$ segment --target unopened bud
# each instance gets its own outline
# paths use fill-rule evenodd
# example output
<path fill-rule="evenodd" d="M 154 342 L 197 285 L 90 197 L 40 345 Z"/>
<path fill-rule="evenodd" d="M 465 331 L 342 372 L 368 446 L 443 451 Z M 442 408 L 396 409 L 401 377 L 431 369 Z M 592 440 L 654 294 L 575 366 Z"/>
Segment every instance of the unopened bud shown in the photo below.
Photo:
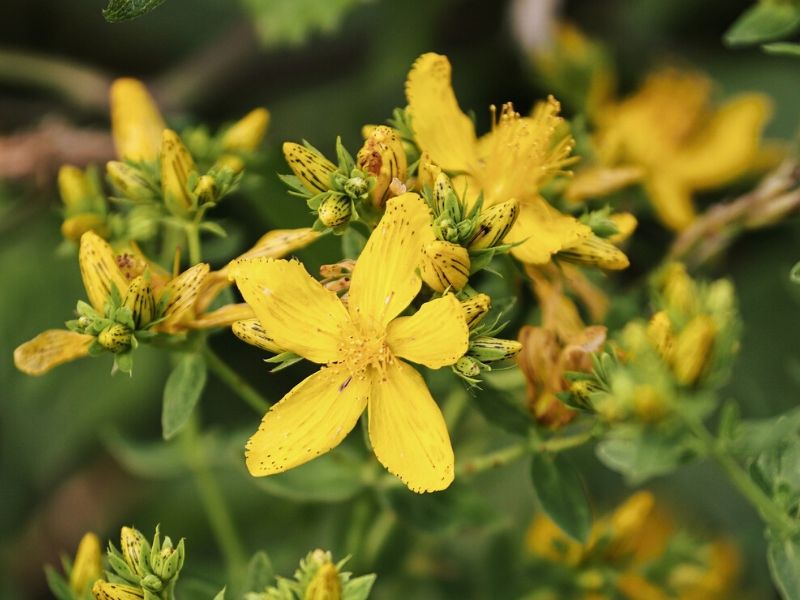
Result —
<path fill-rule="evenodd" d="M 632 213 L 623 212 L 611 214 L 608 218 L 617 228 L 617 232 L 606 239 L 613 244 L 619 245 L 630 237 L 636 229 L 638 222 L 636 218 Z"/>
<path fill-rule="evenodd" d="M 462 209 L 461 204 L 454 191 L 449 178 L 446 174 L 439 172 L 435 180 L 432 194 L 433 196 L 434 209 L 436 217 L 446 219 L 455 224 L 461 221 L 462 217 Z"/>
<path fill-rule="evenodd" d="M 697 291 L 695 283 L 689 276 L 684 265 L 680 263 L 672 263 L 664 269 L 662 291 L 666 306 L 685 315 L 691 315 L 695 313 L 697 309 Z"/>
<path fill-rule="evenodd" d="M 163 131 L 166 127 L 157 106 L 142 82 L 129 78 L 115 80 L 111 87 L 110 96 L 113 141 L 119 158 L 137 161 L 151 161 L 157 158 Z"/>
<path fill-rule="evenodd" d="M 87 198 L 92 194 L 92 190 L 85 173 L 79 168 L 69 165 L 64 165 L 59 169 L 58 178 L 58 187 L 62 201 L 67 209 L 80 209 L 86 202 Z"/>
<path fill-rule="evenodd" d="M 263 139 L 269 124 L 270 114 L 265 108 L 256 108 L 250 112 L 244 117 L 232 125 L 224 134 L 222 138 L 222 147 L 226 150 L 251 152 L 256 150 Z"/>
<path fill-rule="evenodd" d="M 122 527 L 121 531 L 120 540 L 121 551 L 124 559 L 133 574 L 139 575 L 143 575 L 143 570 L 141 564 L 141 557 L 147 546 L 147 542 L 142 533 L 136 529 L 131 527 Z"/>
<path fill-rule="evenodd" d="M 185 552 L 184 547 L 184 541 L 182 539 L 174 549 L 171 545 L 164 545 L 158 554 L 155 564 L 151 565 L 155 574 L 165 582 L 170 580 L 178 574 L 183 565 Z"/>
<path fill-rule="evenodd" d="M 222 154 L 215 163 L 214 168 L 218 170 L 227 169 L 236 174 L 237 174 L 243 171 L 245 167 L 245 163 L 243 159 L 233 154 Z"/>
<path fill-rule="evenodd" d="M 193 191 L 196 196 L 199 205 L 215 202 L 217 198 L 217 187 L 215 179 L 212 176 L 204 175 L 199 178 L 198 182 Z"/>
<path fill-rule="evenodd" d="M 338 572 L 335 565 L 330 562 L 326 562 L 318 570 L 309 584 L 305 591 L 304 600 L 340 600 L 342 596 L 342 587 Z"/>
<path fill-rule="evenodd" d="M 125 297 L 123 301 L 123 305 L 131 310 L 133 320 L 137 329 L 139 329 L 151 322 L 155 317 L 156 310 L 154 296 L 150 285 L 143 276 L 138 276 L 130 282 Z"/>
<path fill-rule="evenodd" d="M 100 345 L 106 349 L 114 353 L 120 353 L 126 351 L 131 345 L 132 331 L 127 327 L 118 323 L 113 323 L 101 331 L 97 338 Z"/>
<path fill-rule="evenodd" d="M 64 238 L 75 242 L 79 241 L 82 235 L 88 231 L 93 231 L 103 238 L 107 237 L 110 232 L 105 217 L 94 213 L 82 213 L 65 219 L 61 226 L 61 232 Z"/>
<path fill-rule="evenodd" d="M 594 235 L 581 239 L 573 245 L 559 252 L 557 256 L 571 262 L 598 267 L 609 270 L 619 270 L 629 267 L 628 257 L 612 243 Z"/>
<path fill-rule="evenodd" d="M 457 373 L 462 376 L 468 378 L 474 378 L 479 376 L 481 371 L 481 364 L 475 359 L 468 356 L 462 356 L 453 366 Z"/>
<path fill-rule="evenodd" d="M 645 384 L 635 387 L 633 393 L 633 405 L 637 415 L 642 421 L 652 423 L 660 420 L 667 414 L 667 409 L 663 395 L 654 386 Z"/>
<path fill-rule="evenodd" d="M 467 245 L 472 250 L 491 248 L 502 243 L 504 238 L 515 222 L 519 212 L 519 206 L 517 201 L 513 199 L 493 206 L 482 211 L 475 221 L 474 232 Z"/>
<path fill-rule="evenodd" d="M 142 588 L 150 593 L 157 594 L 163 589 L 164 585 L 160 577 L 155 574 L 148 574 L 141 578 L 139 582 Z"/>
<path fill-rule="evenodd" d="M 117 161 L 109 161 L 106 166 L 106 172 L 109 180 L 115 189 L 124 196 L 129 199 L 143 202 L 152 200 L 155 197 L 156 193 L 146 178 L 142 175 L 140 171 L 134 167 L 125 163 Z"/>
<path fill-rule="evenodd" d="M 279 354 L 284 351 L 275 342 L 266 332 L 260 322 L 257 318 L 235 321 L 231 327 L 233 332 L 238 338 L 247 343 L 275 354 Z"/>
<path fill-rule="evenodd" d="M 97 580 L 92 587 L 92 593 L 96 600 L 143 600 L 145 595 L 144 591 L 140 588 L 124 584 L 112 583 L 101 580 Z"/>
<path fill-rule="evenodd" d="M 293 173 L 310 193 L 315 194 L 325 192 L 331 188 L 331 176 L 337 170 L 336 166 L 322 155 L 309 149 L 302 145 L 286 141 L 283 145 L 283 152 L 286 160 Z"/>
<path fill-rule="evenodd" d="M 467 284 L 470 271 L 470 262 L 468 251 L 460 245 L 439 240 L 435 240 L 423 246 L 421 255 L 420 270 L 423 281 L 434 290 L 441 293 L 450 288 L 459 291 Z"/>
<path fill-rule="evenodd" d="M 390 194 L 392 182 L 396 179 L 403 183 L 407 176 L 407 160 L 399 132 L 390 127 L 382 125 L 374 128 L 370 133 L 356 157 L 356 164 L 359 169 L 376 178 L 376 183 L 370 193 L 372 204 L 377 208 L 382 208 Z"/>
<path fill-rule="evenodd" d="M 697 382 L 706 367 L 712 360 L 711 354 L 716 334 L 716 329 L 713 319 L 707 315 L 698 315 L 690 321 L 677 337 L 673 354 L 673 370 L 676 380 L 683 385 L 692 385 Z"/>
<path fill-rule="evenodd" d="M 671 356 L 674 341 L 671 322 L 666 311 L 660 311 L 654 314 L 647 326 L 647 334 L 649 339 L 663 359 L 669 361 Z"/>
<path fill-rule="evenodd" d="M 468 355 L 486 364 L 514 358 L 522 350 L 522 344 L 515 340 L 511 340 L 489 337 L 480 337 L 469 342 L 469 346 Z"/>
<path fill-rule="evenodd" d="M 420 190 L 426 188 L 434 189 L 435 183 L 439 175 L 442 171 L 436 164 L 432 162 L 430 156 L 427 152 L 423 152 L 419 161 L 417 175 L 417 185 Z"/>
<path fill-rule="evenodd" d="M 464 313 L 466 322 L 469 329 L 472 329 L 481 322 L 491 308 L 491 299 L 487 294 L 480 293 L 461 302 L 462 309 Z"/>
<path fill-rule="evenodd" d="M 188 187 L 188 177 L 196 169 L 193 158 L 179 137 L 174 131 L 167 129 L 163 133 L 160 158 L 161 162 L 161 182 L 165 205 L 172 214 L 178 216 L 185 216 L 196 206 Z"/>
<path fill-rule="evenodd" d="M 334 229 L 342 226 L 349 222 L 352 212 L 352 202 L 350 198 L 336 193 L 332 193 L 325 198 L 319 206 L 317 215 L 320 221 L 323 225 Z"/>
<path fill-rule="evenodd" d="M 103 570 L 102 562 L 101 558 L 102 554 L 100 542 L 99 538 L 93 533 L 86 533 L 80 541 L 73 565 L 69 575 L 69 587 L 77 597 L 83 597 L 84 593 L 91 584 L 102 576 Z"/>

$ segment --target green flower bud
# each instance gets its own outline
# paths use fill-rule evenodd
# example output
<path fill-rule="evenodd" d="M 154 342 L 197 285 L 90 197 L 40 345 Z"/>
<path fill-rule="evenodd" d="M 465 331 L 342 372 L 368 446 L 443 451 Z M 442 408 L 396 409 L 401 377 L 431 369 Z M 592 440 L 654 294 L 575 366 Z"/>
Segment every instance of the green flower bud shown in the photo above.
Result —
<path fill-rule="evenodd" d="M 120 353 L 128 350 L 131 346 L 131 340 L 132 334 L 131 330 L 127 327 L 118 323 L 113 323 L 103 329 L 97 337 L 99 344 L 104 348 L 114 353 Z"/>
<path fill-rule="evenodd" d="M 521 351 L 522 347 L 521 343 L 515 340 L 508 340 L 490 337 L 480 337 L 470 341 L 468 355 L 485 364 L 513 358 Z"/>
<path fill-rule="evenodd" d="M 450 180 L 446 174 L 439 172 L 434 183 L 433 194 L 434 211 L 437 217 L 444 217 L 455 223 L 462 221 L 462 206 L 452 187 Z"/>
<path fill-rule="evenodd" d="M 363 199 L 370 189 L 369 180 L 361 176 L 355 176 L 347 179 L 344 183 L 342 187 L 346 195 L 354 200 L 359 199 Z"/>
<path fill-rule="evenodd" d="M 469 379 L 474 378 L 479 376 L 481 371 L 481 366 L 476 360 L 468 356 L 463 356 L 452 366 L 458 374 Z"/>
<path fill-rule="evenodd" d="M 334 193 L 328 196 L 319 206 L 317 215 L 321 223 L 327 227 L 336 228 L 346 224 L 350 220 L 352 212 L 352 203 L 351 198 Z"/>
<path fill-rule="evenodd" d="M 304 600 L 341 600 L 342 596 L 342 588 L 338 571 L 333 563 L 327 562 L 319 568 L 306 589 L 304 596 Z"/>
<path fill-rule="evenodd" d="M 163 588 L 163 583 L 161 578 L 155 574 L 148 574 L 141 578 L 139 582 L 142 588 L 152 593 L 158 594 Z"/>
<path fill-rule="evenodd" d="M 204 175 L 199 178 L 198 182 L 193 191 L 196 196 L 199 205 L 215 202 L 217 198 L 218 188 L 215 180 L 212 176 Z"/>

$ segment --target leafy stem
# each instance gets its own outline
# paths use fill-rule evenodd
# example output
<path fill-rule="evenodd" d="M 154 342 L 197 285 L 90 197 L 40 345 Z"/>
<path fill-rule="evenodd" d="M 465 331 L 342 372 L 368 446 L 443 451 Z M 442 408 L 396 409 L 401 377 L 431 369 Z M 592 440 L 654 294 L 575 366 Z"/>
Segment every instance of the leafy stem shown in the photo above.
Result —
<path fill-rule="evenodd" d="M 259 415 L 263 415 L 270 407 L 270 403 L 254 388 L 248 383 L 235 371 L 222 360 L 210 347 L 206 345 L 203 350 L 203 355 L 210 370 L 238 396 Z"/>

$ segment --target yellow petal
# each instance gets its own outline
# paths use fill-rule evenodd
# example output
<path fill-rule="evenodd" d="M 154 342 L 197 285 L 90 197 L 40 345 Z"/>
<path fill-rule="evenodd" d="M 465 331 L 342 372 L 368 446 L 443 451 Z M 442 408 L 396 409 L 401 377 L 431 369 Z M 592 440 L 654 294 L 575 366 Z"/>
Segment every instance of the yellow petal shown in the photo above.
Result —
<path fill-rule="evenodd" d="M 266 132 L 270 118 L 270 113 L 264 108 L 259 107 L 253 110 L 244 117 L 232 125 L 224 134 L 221 141 L 223 149 L 228 150 L 251 152 L 256 150 L 260 144 Z"/>
<path fill-rule="evenodd" d="M 659 219 L 663 224 L 671 229 L 679 231 L 689 226 L 695 217 L 695 213 L 689 188 L 668 173 L 650 177 L 646 182 L 645 189 Z"/>
<path fill-rule="evenodd" d="M 352 316 L 370 325 L 381 329 L 411 303 L 421 287 L 421 281 L 416 272 L 420 259 L 422 245 L 433 239 L 430 213 L 426 203 L 415 193 L 406 193 L 391 199 L 387 203 L 386 211 L 379 224 L 371 235 L 354 268 L 350 288 L 348 305 Z"/>
<path fill-rule="evenodd" d="M 440 409 L 433 399 L 421 375 L 411 366 L 400 360 L 395 360 L 387 368 L 382 377 L 374 377 L 369 402 L 369 434 L 373 449 L 378 459 L 391 473 L 399 478 L 413 491 L 418 493 L 442 490 L 448 487 L 454 479 L 454 456 L 445 422 Z"/>
<path fill-rule="evenodd" d="M 603 197 L 633 184 L 642 178 L 644 171 L 639 165 L 623 165 L 617 167 L 595 166 L 588 167 L 577 171 L 567 187 L 564 197 L 567 202 L 578 203 L 590 199 Z"/>
<path fill-rule="evenodd" d="M 771 112 L 770 100 L 763 95 L 752 93 L 742 95 L 727 102 L 715 113 L 706 127 L 699 132 L 689 143 L 683 146 L 670 165 L 670 172 L 692 189 L 704 189 L 717 187 L 728 183 L 747 172 L 757 157 L 762 130 Z"/>
<path fill-rule="evenodd" d="M 90 345 L 95 337 L 66 330 L 47 330 L 16 348 L 14 352 L 14 358 L 15 366 L 21 371 L 29 375 L 40 375 L 61 364 L 86 356 Z"/>
<path fill-rule="evenodd" d="M 505 240 L 508 243 L 523 242 L 510 251 L 518 260 L 531 264 L 543 264 L 548 262 L 553 254 L 576 243 L 591 234 L 591 229 L 570 216 L 561 213 L 552 207 L 541 197 L 536 197 L 529 201 L 521 203 L 519 214 L 515 223 Z"/>
<path fill-rule="evenodd" d="M 106 302 L 110 295 L 112 288 L 116 288 L 121 297 L 126 291 L 129 284 L 117 265 L 115 254 L 110 245 L 93 231 L 88 231 L 81 236 L 79 255 L 80 270 L 89 301 L 96 310 L 102 313 Z"/>
<path fill-rule="evenodd" d="M 399 356 L 434 369 L 455 363 L 468 349 L 469 332 L 465 320 L 464 310 L 453 294 L 448 295 L 425 303 L 413 316 L 397 318 L 389 324 L 387 332 L 387 343 L 395 355 Z"/>
<path fill-rule="evenodd" d="M 409 104 L 408 108 L 415 139 L 421 150 L 427 152 L 433 162 L 443 169 L 450 171 L 472 171 L 477 163 L 476 148 L 477 141 L 472 121 L 461 111 L 451 85 L 451 67 L 447 57 L 433 53 L 426 53 L 417 59 L 408 75 L 406 86 L 406 94 Z"/>
<path fill-rule="evenodd" d="M 275 258 L 281 258 L 316 241 L 322 235 L 309 227 L 303 228 L 274 230 L 266 233 L 247 251 L 239 257 L 240 259 L 260 257 Z"/>
<path fill-rule="evenodd" d="M 256 317 L 237 321 L 232 324 L 232 331 L 238 338 L 247 343 L 272 353 L 278 354 L 284 351 L 280 347 L 276 345 L 273 339 L 268 336 L 260 322 Z"/>
<path fill-rule="evenodd" d="M 209 271 L 209 265 L 205 263 L 200 263 L 185 271 L 166 285 L 160 297 L 168 294 L 168 299 L 164 314 L 169 322 L 178 322 L 186 311 L 192 308 L 197 300 L 198 294 Z"/>
<path fill-rule="evenodd" d="M 366 405 L 369 392 L 369 380 L 364 377 L 352 377 L 344 366 L 324 367 L 298 384 L 278 403 L 271 408 L 264 417 L 258 430 L 249 440 L 246 447 L 246 466 L 253 476 L 264 476 L 282 472 L 308 461 L 336 447 L 354 427 Z"/>
<path fill-rule="evenodd" d="M 118 157 L 136 161 L 148 161 L 156 159 L 160 148 L 162 132 L 166 126 L 156 105 L 143 83 L 135 79 L 123 78 L 115 80 L 111 87 L 110 96 L 113 139 Z"/>
<path fill-rule="evenodd" d="M 343 328 L 349 325 L 349 317 L 345 308 L 335 293 L 326 289 L 316 280 L 309 275 L 301 263 L 292 261 L 258 258 L 239 260 L 230 270 L 246 302 L 253 308 L 266 333 L 279 347 L 293 352 L 313 362 L 328 363 L 340 359 L 338 348 Z"/>

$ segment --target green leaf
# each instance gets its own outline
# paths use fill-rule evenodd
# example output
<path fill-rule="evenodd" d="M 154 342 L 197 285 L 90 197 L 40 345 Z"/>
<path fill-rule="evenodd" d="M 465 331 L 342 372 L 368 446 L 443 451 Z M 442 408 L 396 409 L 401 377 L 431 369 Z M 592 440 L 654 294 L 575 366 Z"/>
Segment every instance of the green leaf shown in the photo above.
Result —
<path fill-rule="evenodd" d="M 567 535 L 582 543 L 586 542 L 591 528 L 592 520 L 591 511 L 582 478 L 572 463 L 557 455 L 539 452 L 532 455 L 531 474 L 535 492 L 543 510 Z"/>
<path fill-rule="evenodd" d="M 232 598 L 243 598 L 249 593 L 261 594 L 274 582 L 275 576 L 274 569 L 270 559 L 266 552 L 260 551 L 253 555 L 248 563 L 246 571 L 243 577 L 238 581 L 229 583 L 231 591 L 229 595 Z"/>
<path fill-rule="evenodd" d="M 519 404 L 515 403 L 513 395 L 493 387 L 483 382 L 480 389 L 476 389 L 472 399 L 474 404 L 487 421 L 511 433 L 523 436 L 527 435 L 532 424 L 531 417 Z"/>
<path fill-rule="evenodd" d="M 795 283 L 800 284 L 800 262 L 795 264 L 790 273 L 790 279 Z"/>
<path fill-rule="evenodd" d="M 769 54 L 781 56 L 787 56 L 800 57 L 800 44 L 788 42 L 773 42 L 775 43 L 763 44 L 762 49 Z M 792 280 L 796 282 L 800 281 L 800 271 L 796 264 L 792 271 Z"/>
<path fill-rule="evenodd" d="M 295 46 L 303 43 L 313 34 L 317 32 L 327 33 L 336 30 L 346 13 L 365 0 L 293 0 L 289 2 L 282 0 L 243 0 L 243 4 L 250 16 L 263 43 L 269 46 L 291 45 Z"/>
<path fill-rule="evenodd" d="M 793 3 L 761 2 L 756 4 L 742 14 L 726 33 L 723 40 L 730 46 L 743 46 L 772 41 L 783 38 L 791 34 L 800 27 L 800 9 Z"/>
<path fill-rule="evenodd" d="M 784 538 L 776 535 L 771 537 L 768 548 L 768 562 L 772 577 L 784 600 L 800 600 L 800 539 Z"/>
<path fill-rule="evenodd" d="M 376 574 L 368 574 L 349 580 L 344 586 L 342 598 L 345 600 L 367 600 L 376 579 Z"/>
<path fill-rule="evenodd" d="M 45 573 L 48 585 L 48 586 L 55 597 L 59 600 L 73 600 L 74 596 L 68 583 L 55 569 L 48 565 L 45 568 Z"/>
<path fill-rule="evenodd" d="M 355 259 L 359 256 L 367 242 L 367 237 L 362 233 L 350 225 L 342 236 L 342 252 L 343 258 Z"/>
<path fill-rule="evenodd" d="M 740 421 L 736 426 L 731 436 L 729 447 L 730 451 L 742 459 L 754 459 L 763 453 L 773 451 L 788 440 L 800 433 L 800 409 L 795 409 L 777 417 Z"/>
<path fill-rule="evenodd" d="M 401 521 L 427 534 L 441 534 L 461 530 L 471 526 L 485 526 L 491 517 L 488 508 L 473 486 L 456 482 L 444 491 L 425 494 L 414 494 L 404 487 L 392 488 L 387 495 L 389 503 Z"/>
<path fill-rule="evenodd" d="M 361 474 L 362 464 L 352 453 L 348 453 L 343 447 L 336 450 L 319 457 L 301 466 L 270 477 L 251 479 L 254 485 L 271 495 L 299 502 L 340 502 L 350 499 L 365 488 Z"/>
<path fill-rule="evenodd" d="M 214 600 L 225 600 L 225 598 L 226 588 L 224 588 L 221 590 L 215 595 Z"/>
<path fill-rule="evenodd" d="M 108 5 L 102 12 L 105 19 L 109 22 L 113 23 L 132 19 L 143 15 L 153 10 L 163 3 L 165 0 L 110 0 Z"/>
<path fill-rule="evenodd" d="M 168 378 L 164 389 L 162 417 L 162 433 L 165 440 L 170 439 L 183 428 L 188 421 L 202 393 L 206 380 L 207 373 L 205 360 L 200 354 L 188 353 L 182 355 Z"/>

